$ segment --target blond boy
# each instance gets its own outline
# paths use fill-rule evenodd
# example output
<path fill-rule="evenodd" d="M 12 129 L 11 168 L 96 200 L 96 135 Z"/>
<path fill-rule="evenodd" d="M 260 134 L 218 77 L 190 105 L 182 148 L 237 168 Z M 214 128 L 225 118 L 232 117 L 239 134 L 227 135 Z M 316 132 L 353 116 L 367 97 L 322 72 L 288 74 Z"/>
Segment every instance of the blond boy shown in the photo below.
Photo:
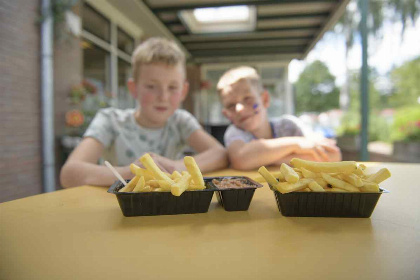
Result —
<path fill-rule="evenodd" d="M 189 86 L 186 80 L 185 57 L 183 53 L 175 43 L 162 38 L 151 38 L 141 44 L 134 52 L 132 56 L 133 78 L 127 83 L 131 94 L 137 101 L 139 106 L 135 109 L 123 109 L 109 108 L 99 111 L 85 133 L 82 141 L 72 153 L 62 169 L 60 177 L 63 187 L 69 187 L 83 185 L 91 185 L 110 186 L 116 179 L 106 166 L 96 164 L 106 151 L 113 151 L 118 160 L 114 164 L 121 175 L 128 179 L 132 177 L 129 167 L 130 163 L 134 162 L 139 165 L 138 158 L 145 153 L 151 153 L 158 165 L 165 171 L 181 170 L 185 169 L 182 158 L 182 152 L 187 144 L 199 154 L 194 157 L 201 170 L 205 172 L 225 167 L 228 163 L 225 149 L 217 140 L 203 130 L 195 118 L 186 111 L 178 108 L 187 95 Z"/>
<path fill-rule="evenodd" d="M 296 117 L 284 115 L 281 119 L 268 120 L 267 109 L 270 104 L 270 95 L 263 87 L 260 78 L 254 68 L 243 66 L 226 71 L 217 84 L 217 88 L 223 107 L 222 112 L 232 123 L 225 132 L 224 139 L 228 152 L 229 159 L 233 168 L 243 170 L 256 168 L 265 165 L 288 163 L 292 157 L 298 157 L 318 161 L 334 161 L 341 160 L 341 154 L 333 141 L 328 139 L 314 140 L 304 135 L 304 129 Z"/>

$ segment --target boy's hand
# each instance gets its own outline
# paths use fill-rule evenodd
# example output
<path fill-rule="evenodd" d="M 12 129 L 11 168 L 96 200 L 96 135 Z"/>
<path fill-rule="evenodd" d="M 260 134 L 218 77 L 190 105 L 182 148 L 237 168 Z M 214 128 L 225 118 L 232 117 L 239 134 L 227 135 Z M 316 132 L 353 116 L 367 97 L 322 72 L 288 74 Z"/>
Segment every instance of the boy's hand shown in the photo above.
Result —
<path fill-rule="evenodd" d="M 149 153 L 157 165 L 165 172 L 171 173 L 176 170 L 180 172 L 186 170 L 185 166 L 184 165 L 183 160 L 173 160 L 153 153 Z"/>
<path fill-rule="evenodd" d="M 316 141 L 313 141 L 306 138 L 303 138 L 298 141 L 298 148 L 293 152 L 297 155 L 308 156 L 311 160 L 316 161 L 341 161 L 341 154 L 339 148 L 335 145 L 335 141 L 330 139 L 324 139 Z"/>
<path fill-rule="evenodd" d="M 161 162 L 161 158 L 165 158 L 158 155 L 151 153 L 149 153 L 153 160 L 159 168 L 160 169 L 164 172 L 169 172 L 169 171 Z M 131 163 L 134 164 L 140 167 L 145 169 L 144 165 L 138 159 L 135 161 Z M 123 167 L 131 174 L 130 167 L 130 165 L 128 165 Z"/>

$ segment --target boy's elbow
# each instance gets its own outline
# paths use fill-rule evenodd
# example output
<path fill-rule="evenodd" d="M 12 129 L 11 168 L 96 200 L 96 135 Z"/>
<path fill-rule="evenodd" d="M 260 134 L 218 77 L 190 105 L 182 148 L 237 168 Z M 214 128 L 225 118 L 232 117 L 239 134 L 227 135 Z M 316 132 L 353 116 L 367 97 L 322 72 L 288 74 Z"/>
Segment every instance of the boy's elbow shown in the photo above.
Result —
<path fill-rule="evenodd" d="M 221 147 L 217 147 L 215 153 L 216 151 L 219 155 L 218 160 L 219 163 L 218 166 L 219 169 L 224 168 L 225 168 L 229 165 L 228 154 L 226 150 L 223 146 L 219 146 Z"/>
<path fill-rule="evenodd" d="M 229 160 L 232 168 L 238 170 L 249 170 L 255 167 L 245 160 L 241 157 L 237 156 L 233 156 L 229 155 Z"/>
<path fill-rule="evenodd" d="M 67 188 L 71 187 L 71 185 L 68 179 L 69 177 L 68 173 L 69 173 L 67 166 L 67 164 L 65 164 L 62 168 L 60 172 L 60 181 L 61 185 L 63 188 Z"/>
<path fill-rule="evenodd" d="M 62 187 L 65 188 L 69 188 L 77 186 L 76 182 L 74 181 L 75 175 L 74 177 L 73 170 L 71 164 L 66 163 L 62 168 L 60 172 L 60 182 Z"/>

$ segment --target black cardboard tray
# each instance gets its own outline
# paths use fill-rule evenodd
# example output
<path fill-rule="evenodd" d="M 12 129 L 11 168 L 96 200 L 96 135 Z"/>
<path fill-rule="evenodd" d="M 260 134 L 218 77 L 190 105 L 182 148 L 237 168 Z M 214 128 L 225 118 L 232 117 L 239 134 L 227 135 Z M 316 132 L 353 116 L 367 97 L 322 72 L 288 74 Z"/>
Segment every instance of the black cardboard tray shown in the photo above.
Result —
<path fill-rule="evenodd" d="M 224 207 L 225 211 L 247 211 L 249 207 L 255 191 L 258 188 L 262 187 L 262 185 L 247 177 L 243 176 L 224 176 L 222 177 L 207 177 L 205 182 L 207 182 L 217 189 L 216 194 L 219 203 Z M 249 182 L 250 186 L 239 189 L 235 188 L 229 189 L 218 189 L 212 182 L 213 179 L 219 179 L 217 180 L 226 179 L 244 179 Z"/>
<path fill-rule="evenodd" d="M 140 193 L 122 192 L 117 192 L 124 186 L 120 181 L 116 181 L 108 190 L 108 193 L 115 194 L 119 203 L 123 215 L 128 217 L 135 216 L 173 215 L 180 214 L 207 213 L 208 211 L 214 191 L 216 190 L 213 185 L 206 184 L 206 190 L 186 191 L 179 197 L 172 195 L 171 192 L 144 192 Z"/>
<path fill-rule="evenodd" d="M 280 211 L 283 216 L 296 217 L 336 217 L 369 218 L 371 215 L 382 193 L 388 193 L 388 191 L 381 188 L 379 193 L 357 192 L 335 193 L 337 192 L 294 192 L 283 194 L 276 190 L 271 185 L 270 187 L 274 193 L 279 211 Z"/>

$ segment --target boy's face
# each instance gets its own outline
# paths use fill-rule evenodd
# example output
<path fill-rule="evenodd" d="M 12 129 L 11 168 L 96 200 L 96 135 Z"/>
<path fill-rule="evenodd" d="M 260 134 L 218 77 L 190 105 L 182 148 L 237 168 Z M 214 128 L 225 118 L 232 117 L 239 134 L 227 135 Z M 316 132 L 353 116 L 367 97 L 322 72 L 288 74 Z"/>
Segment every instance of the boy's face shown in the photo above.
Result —
<path fill-rule="evenodd" d="M 142 65 L 140 71 L 137 83 L 131 82 L 131 92 L 133 97 L 137 99 L 141 106 L 140 112 L 138 120 L 141 125 L 152 128 L 155 127 L 162 127 L 179 106 L 185 98 L 188 91 L 188 84 L 185 80 L 185 73 L 181 64 L 171 66 L 161 63 L 150 64 Z"/>
<path fill-rule="evenodd" d="M 239 80 L 239 81 L 226 87 L 220 92 L 223 108 L 222 113 L 237 127 L 251 132 L 259 128 L 265 119 L 266 113 L 266 109 L 269 105 L 269 97 L 268 92 L 264 91 L 261 95 L 247 80 Z"/>

